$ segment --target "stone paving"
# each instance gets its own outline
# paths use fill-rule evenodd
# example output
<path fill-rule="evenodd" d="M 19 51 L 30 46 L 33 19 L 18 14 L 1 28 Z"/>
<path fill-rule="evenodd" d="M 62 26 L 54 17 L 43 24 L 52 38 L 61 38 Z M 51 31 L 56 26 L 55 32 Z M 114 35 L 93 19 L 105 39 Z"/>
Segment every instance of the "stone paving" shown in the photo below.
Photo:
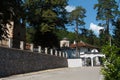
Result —
<path fill-rule="evenodd" d="M 16 75 L 10 76 L 11 77 L 1 78 L 0 80 L 102 80 L 103 77 L 100 73 L 100 69 L 102 68 L 98 67 L 80 67 L 78 68 L 66 68 L 54 69 L 42 71 L 35 72 L 31 73 Z"/>

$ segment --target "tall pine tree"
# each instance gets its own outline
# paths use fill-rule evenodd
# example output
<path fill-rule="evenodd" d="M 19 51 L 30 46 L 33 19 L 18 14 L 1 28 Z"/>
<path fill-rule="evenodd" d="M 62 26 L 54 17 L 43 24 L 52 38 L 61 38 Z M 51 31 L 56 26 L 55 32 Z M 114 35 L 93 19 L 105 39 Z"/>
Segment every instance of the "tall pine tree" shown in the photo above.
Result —
<path fill-rule="evenodd" d="M 105 27 L 105 40 L 102 42 L 105 42 L 109 40 L 110 36 L 110 26 L 112 22 L 112 21 L 116 20 L 117 15 L 119 15 L 118 6 L 116 0 L 98 0 L 98 3 L 94 5 L 94 9 L 98 10 L 97 11 L 97 14 L 96 19 L 100 21 L 102 22 L 100 22 L 101 26 Z"/>

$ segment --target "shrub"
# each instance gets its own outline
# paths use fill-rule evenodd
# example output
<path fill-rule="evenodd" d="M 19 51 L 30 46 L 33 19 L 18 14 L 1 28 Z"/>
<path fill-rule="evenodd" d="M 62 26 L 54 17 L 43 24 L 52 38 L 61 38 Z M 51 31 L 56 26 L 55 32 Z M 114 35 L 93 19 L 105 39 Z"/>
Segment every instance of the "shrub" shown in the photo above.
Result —
<path fill-rule="evenodd" d="M 103 76 L 104 74 L 104 80 L 120 80 L 120 54 L 119 53 L 120 49 L 113 45 L 114 46 L 105 45 L 104 47 L 103 45 L 102 52 L 103 53 L 106 55 L 106 58 L 103 59 L 104 64 L 102 70 L 101 69 Z"/>

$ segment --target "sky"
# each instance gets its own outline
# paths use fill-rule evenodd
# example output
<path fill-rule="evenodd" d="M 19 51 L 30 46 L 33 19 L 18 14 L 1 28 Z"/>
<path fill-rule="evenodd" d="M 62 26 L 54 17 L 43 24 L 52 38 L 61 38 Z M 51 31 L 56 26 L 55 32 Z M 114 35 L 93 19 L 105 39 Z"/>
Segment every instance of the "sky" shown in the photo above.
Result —
<path fill-rule="evenodd" d="M 103 28 L 99 26 L 97 26 L 98 22 L 96 20 L 96 14 L 97 12 L 94 8 L 94 4 L 98 3 L 97 2 L 97 0 L 69 0 L 68 4 L 70 4 L 66 7 L 67 11 L 71 12 L 70 11 L 74 10 L 76 6 L 81 6 L 86 9 L 86 16 L 84 20 L 86 24 L 85 25 L 86 28 L 89 29 L 93 30 L 96 35 L 100 34 L 99 33 L 99 29 Z M 69 31 L 74 31 L 73 27 L 67 27 Z"/>

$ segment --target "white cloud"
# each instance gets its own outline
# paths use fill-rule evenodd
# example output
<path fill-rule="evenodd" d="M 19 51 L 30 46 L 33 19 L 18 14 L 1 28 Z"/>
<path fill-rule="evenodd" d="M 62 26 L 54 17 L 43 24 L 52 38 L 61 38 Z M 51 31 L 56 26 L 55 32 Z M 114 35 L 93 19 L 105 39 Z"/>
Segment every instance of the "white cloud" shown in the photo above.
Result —
<path fill-rule="evenodd" d="M 65 10 L 66 9 L 69 13 L 70 12 L 74 10 L 75 10 L 75 6 L 66 6 Z"/>
<path fill-rule="evenodd" d="M 99 30 L 102 29 L 104 29 L 104 27 L 99 26 L 93 23 L 90 23 L 90 30 L 94 31 L 94 32 L 97 36 L 99 34 Z"/>

